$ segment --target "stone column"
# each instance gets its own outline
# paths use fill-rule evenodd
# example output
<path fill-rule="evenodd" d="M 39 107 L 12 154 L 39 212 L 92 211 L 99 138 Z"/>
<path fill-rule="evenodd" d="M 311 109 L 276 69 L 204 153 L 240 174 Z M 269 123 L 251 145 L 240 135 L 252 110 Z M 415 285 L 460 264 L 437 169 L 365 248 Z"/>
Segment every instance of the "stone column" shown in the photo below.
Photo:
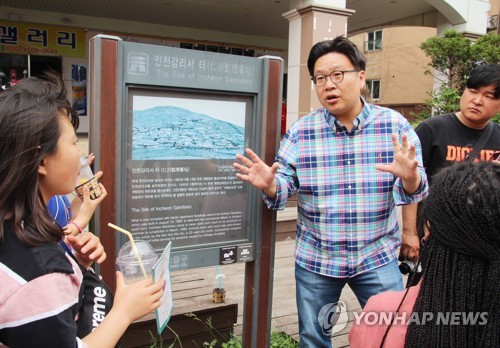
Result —
<path fill-rule="evenodd" d="M 336 7 L 331 7 L 321 4 L 309 4 L 309 1 L 305 6 L 296 8 L 282 15 L 289 21 L 288 68 L 287 105 L 287 130 L 299 118 L 309 113 L 320 106 L 307 68 L 307 60 L 310 49 L 316 43 L 323 40 L 332 39 L 340 35 L 347 36 L 347 19 L 356 11 L 344 8 Z"/>

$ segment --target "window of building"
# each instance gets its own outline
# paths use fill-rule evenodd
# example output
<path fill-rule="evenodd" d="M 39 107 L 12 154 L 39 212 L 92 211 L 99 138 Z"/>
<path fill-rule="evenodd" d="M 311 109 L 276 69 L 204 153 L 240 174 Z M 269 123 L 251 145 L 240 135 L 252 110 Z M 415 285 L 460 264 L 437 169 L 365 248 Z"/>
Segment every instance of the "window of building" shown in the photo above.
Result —
<path fill-rule="evenodd" d="M 4 90 L 17 83 L 21 79 L 30 76 L 38 76 L 42 74 L 47 70 L 52 70 L 61 74 L 62 68 L 62 58 L 58 56 L 42 56 L 13 54 L 2 54 L 0 57 L 0 87 Z"/>
<path fill-rule="evenodd" d="M 369 32 L 368 35 L 368 41 L 367 39 L 365 50 L 368 51 L 378 50 L 382 48 L 382 30 L 375 30 L 377 31 Z"/>
<path fill-rule="evenodd" d="M 369 80 L 368 79 L 367 84 L 369 95 L 369 99 L 373 100 L 377 100 L 380 99 L 380 80 Z"/>

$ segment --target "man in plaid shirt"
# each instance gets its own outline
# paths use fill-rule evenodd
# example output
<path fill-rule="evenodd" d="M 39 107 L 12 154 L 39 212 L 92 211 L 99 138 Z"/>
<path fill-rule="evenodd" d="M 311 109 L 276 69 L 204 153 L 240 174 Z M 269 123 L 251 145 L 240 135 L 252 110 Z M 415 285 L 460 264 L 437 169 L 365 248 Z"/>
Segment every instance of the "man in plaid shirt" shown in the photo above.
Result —
<path fill-rule="evenodd" d="M 270 209 L 283 209 L 290 195 L 298 193 L 298 212 L 295 255 L 296 296 L 299 319 L 300 347 L 331 347 L 331 335 L 335 308 L 345 283 L 350 286 L 363 307 L 370 296 L 388 290 L 403 290 L 403 285 L 396 258 L 396 251 L 402 242 L 418 249 L 418 236 L 400 234 L 395 206 L 418 202 L 426 197 L 428 189 L 427 178 L 422 164 L 420 143 L 417 136 L 405 118 L 395 111 L 367 103 L 360 94 L 365 87 L 365 58 L 352 42 L 342 36 L 332 40 L 320 42 L 312 47 L 308 60 L 308 67 L 319 101 L 323 107 L 298 120 L 289 130 L 282 142 L 274 163 L 270 168 L 250 149 L 245 150 L 249 158 L 239 155 L 234 166 L 239 172 L 236 176 L 263 191 L 264 200 Z"/>

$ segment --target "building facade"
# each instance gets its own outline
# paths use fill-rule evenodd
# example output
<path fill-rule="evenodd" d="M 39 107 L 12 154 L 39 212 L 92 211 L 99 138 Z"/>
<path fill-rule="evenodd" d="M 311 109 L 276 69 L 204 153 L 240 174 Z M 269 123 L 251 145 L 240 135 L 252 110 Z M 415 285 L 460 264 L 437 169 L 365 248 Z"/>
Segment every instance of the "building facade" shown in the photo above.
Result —
<path fill-rule="evenodd" d="M 87 93 L 84 77 L 88 63 L 88 40 L 97 34 L 117 35 L 124 40 L 232 54 L 254 56 L 271 55 L 284 58 L 286 72 L 283 98 L 286 102 L 286 129 L 299 118 L 319 106 L 306 66 L 307 52 L 315 42 L 341 35 L 348 36 L 365 48 L 369 64 L 368 74 L 372 101 L 395 108 L 407 116 L 426 96 L 429 77 L 423 75 L 425 60 L 417 46 L 433 29 L 438 36 L 447 29 L 452 28 L 470 37 L 477 37 L 489 31 L 498 31 L 498 19 L 500 0 L 416 0 L 412 1 L 392 0 L 261 0 L 250 3 L 244 0 L 222 1 L 150 1 L 143 3 L 130 0 L 112 0 L 88 3 L 74 0 L 49 0 L 37 2 L 16 0 L 4 0 L 0 5 L 0 77 L 5 85 L 49 67 L 61 71 L 70 91 L 69 97 L 83 107 L 82 94 Z M 80 132 L 87 133 L 88 123 L 83 108 Z M 382 42 L 381 48 L 365 46 L 365 42 Z"/>
<path fill-rule="evenodd" d="M 421 43 L 431 37 L 436 35 L 436 29 L 431 27 L 402 27 L 396 26 L 390 27 L 378 28 L 349 37 L 358 47 L 362 48 L 367 61 L 366 75 L 367 85 L 367 101 L 396 110 L 411 120 L 414 113 L 418 113 L 420 107 L 428 97 L 433 87 L 433 76 L 424 72 L 429 69 L 428 64 L 430 60 L 420 48 Z"/>

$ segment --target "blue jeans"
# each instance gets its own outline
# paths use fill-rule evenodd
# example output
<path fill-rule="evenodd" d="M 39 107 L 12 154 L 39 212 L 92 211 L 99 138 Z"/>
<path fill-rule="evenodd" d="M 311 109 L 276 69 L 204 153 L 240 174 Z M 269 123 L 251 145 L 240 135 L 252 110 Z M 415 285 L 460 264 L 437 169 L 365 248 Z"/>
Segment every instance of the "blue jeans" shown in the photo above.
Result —
<path fill-rule="evenodd" d="M 296 288 L 296 298 L 299 321 L 300 347 L 316 348 L 325 347 L 331 348 L 332 326 L 334 334 L 336 329 L 341 328 L 340 321 L 338 326 L 334 326 L 336 310 L 342 317 L 342 310 L 347 315 L 347 309 L 341 303 L 337 306 L 342 289 L 347 282 L 363 308 L 370 296 L 389 290 L 398 291 L 403 290 L 402 276 L 399 270 L 397 259 L 383 266 L 359 275 L 349 278 L 336 278 L 320 275 L 306 270 L 296 264 L 295 268 Z"/>

